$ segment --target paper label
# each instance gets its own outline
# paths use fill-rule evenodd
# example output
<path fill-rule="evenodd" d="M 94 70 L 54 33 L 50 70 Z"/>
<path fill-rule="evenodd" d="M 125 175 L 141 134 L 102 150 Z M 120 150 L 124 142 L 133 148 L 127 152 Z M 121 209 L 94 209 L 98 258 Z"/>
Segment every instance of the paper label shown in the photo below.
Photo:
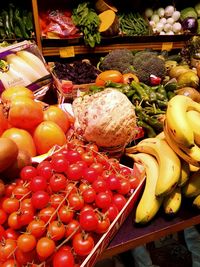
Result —
<path fill-rule="evenodd" d="M 74 46 L 69 46 L 65 47 L 61 47 L 59 50 L 60 57 L 63 58 L 74 57 L 75 55 Z"/>

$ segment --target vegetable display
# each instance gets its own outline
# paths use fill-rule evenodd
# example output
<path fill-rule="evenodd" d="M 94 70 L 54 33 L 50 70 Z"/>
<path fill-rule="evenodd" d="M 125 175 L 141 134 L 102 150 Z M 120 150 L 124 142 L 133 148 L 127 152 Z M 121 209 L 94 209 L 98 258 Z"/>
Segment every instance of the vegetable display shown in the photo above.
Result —
<path fill-rule="evenodd" d="M 89 2 L 79 3 L 78 7 L 73 9 L 72 16 L 73 21 L 83 34 L 84 41 L 87 46 L 93 47 L 97 44 L 100 44 L 101 38 L 99 30 L 100 22 L 100 20 L 97 14 L 93 8 L 91 8 Z"/>
<path fill-rule="evenodd" d="M 94 83 L 95 80 L 100 71 L 95 68 L 89 61 L 77 61 L 79 60 L 75 61 L 74 60 L 73 64 L 68 63 L 64 63 L 56 62 L 54 64 L 53 71 L 57 78 L 61 80 L 69 80 L 73 82 L 73 84 L 83 84 Z"/>
<path fill-rule="evenodd" d="M 133 36 L 138 36 L 149 35 L 150 33 L 150 26 L 148 22 L 142 16 L 139 12 L 134 13 L 130 12 L 131 13 L 122 13 L 118 15 L 119 17 L 120 27 L 121 33 L 122 35 Z"/>
<path fill-rule="evenodd" d="M 25 9 L 20 8 L 16 7 L 13 3 L 9 3 L 7 9 L 2 9 L 0 13 L 0 38 L 3 39 L 11 39 L 24 38 L 26 39 L 34 37 L 34 32 L 33 19 L 32 12 Z"/>

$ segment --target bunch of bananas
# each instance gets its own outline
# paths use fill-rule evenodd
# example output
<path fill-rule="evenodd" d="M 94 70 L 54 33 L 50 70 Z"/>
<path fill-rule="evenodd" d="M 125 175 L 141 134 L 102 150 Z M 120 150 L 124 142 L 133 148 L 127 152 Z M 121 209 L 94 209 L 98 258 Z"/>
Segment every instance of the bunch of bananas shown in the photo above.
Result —
<path fill-rule="evenodd" d="M 164 124 L 164 134 L 167 141 L 172 148 L 179 156 L 190 164 L 190 169 L 194 171 L 189 177 L 182 189 L 182 193 L 185 197 L 189 198 L 193 198 L 193 205 L 200 209 L 200 144 L 200 104 L 196 102 L 190 98 L 186 96 L 181 95 L 177 95 L 169 101 L 168 106 L 166 113 L 166 118 Z"/>
<path fill-rule="evenodd" d="M 144 139 L 134 146 L 130 147 L 126 149 L 126 155 L 132 158 L 136 162 L 143 165 L 145 169 L 146 175 L 146 181 L 144 190 L 137 207 L 135 217 L 135 222 L 143 224 L 148 223 L 156 214 L 162 205 L 163 205 L 165 212 L 169 214 L 177 212 L 180 206 L 181 202 L 181 195 L 180 190 L 177 189 L 177 185 L 179 182 L 181 174 L 181 160 L 173 150 L 163 138 L 153 137 L 155 138 L 148 138 Z"/>
<path fill-rule="evenodd" d="M 126 155 L 132 158 L 136 162 L 144 166 L 146 173 L 146 182 L 144 190 L 136 209 L 135 218 L 135 222 L 143 224 L 148 223 L 156 214 L 162 206 L 165 213 L 168 214 L 173 215 L 177 213 L 181 205 L 183 197 L 189 198 L 193 198 L 193 205 L 200 209 L 200 130 L 200 104 L 194 101 L 189 97 L 181 95 L 176 95 L 169 101 L 166 113 L 163 130 L 159 135 L 153 138 L 147 138 L 141 141 L 136 145 L 125 149 Z"/>

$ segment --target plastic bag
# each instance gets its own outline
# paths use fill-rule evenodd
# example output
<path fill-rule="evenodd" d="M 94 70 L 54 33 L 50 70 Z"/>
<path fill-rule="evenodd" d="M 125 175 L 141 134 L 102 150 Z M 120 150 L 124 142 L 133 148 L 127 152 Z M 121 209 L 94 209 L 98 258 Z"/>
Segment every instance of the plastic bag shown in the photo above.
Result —
<path fill-rule="evenodd" d="M 39 49 L 35 43 L 28 41 L 23 41 L 0 49 L 0 93 L 6 89 L 10 87 L 18 85 L 24 86 L 30 89 L 36 93 L 39 92 L 40 98 L 49 88 L 52 81 L 52 76 L 47 68 L 46 63 Z"/>

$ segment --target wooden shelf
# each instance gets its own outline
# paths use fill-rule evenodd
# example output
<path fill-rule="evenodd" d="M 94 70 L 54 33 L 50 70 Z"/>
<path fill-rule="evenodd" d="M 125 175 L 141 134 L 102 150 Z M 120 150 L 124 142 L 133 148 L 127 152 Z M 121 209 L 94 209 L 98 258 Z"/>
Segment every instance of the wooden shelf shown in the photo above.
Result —
<path fill-rule="evenodd" d="M 74 51 L 74 56 L 77 55 L 83 54 L 102 53 L 107 53 L 112 50 L 115 49 L 122 48 L 126 48 L 132 50 L 141 50 L 146 49 L 163 50 L 180 49 L 184 46 L 185 42 L 184 41 L 180 41 L 178 42 L 168 43 L 164 42 L 148 43 L 124 43 L 105 45 L 97 46 L 94 48 L 89 48 L 83 45 L 70 45 L 58 47 L 59 46 L 51 47 L 47 47 L 43 46 L 42 48 L 42 52 L 44 56 L 60 56 L 61 52 L 61 49 L 67 48 L 67 47 L 71 46 Z"/>

